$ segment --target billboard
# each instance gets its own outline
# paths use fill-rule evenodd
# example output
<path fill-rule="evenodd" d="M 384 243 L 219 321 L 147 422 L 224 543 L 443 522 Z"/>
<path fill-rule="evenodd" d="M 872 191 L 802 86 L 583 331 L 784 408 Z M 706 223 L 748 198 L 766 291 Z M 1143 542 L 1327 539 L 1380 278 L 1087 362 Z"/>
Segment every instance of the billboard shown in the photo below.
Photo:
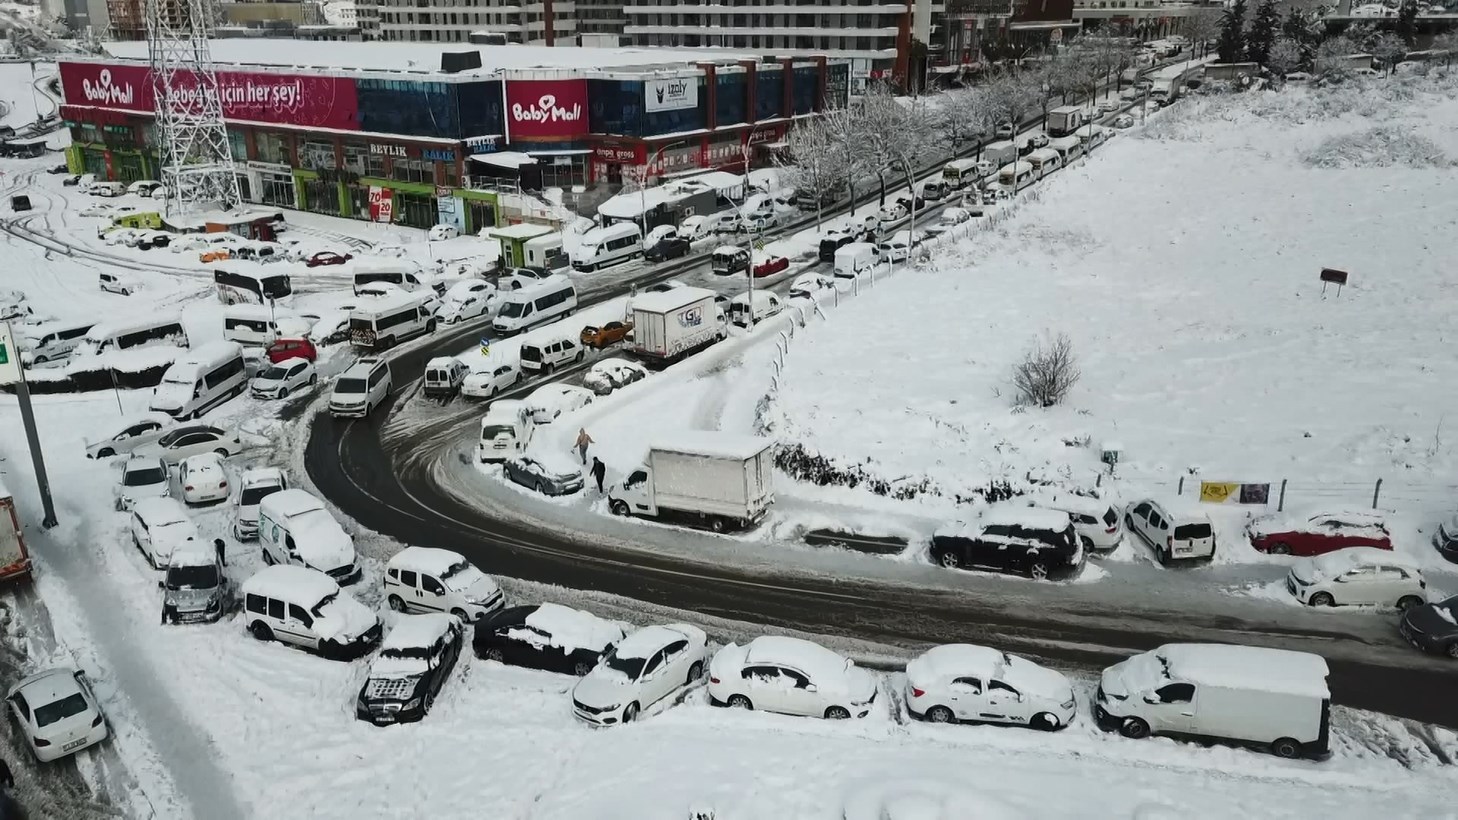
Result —
<path fill-rule="evenodd" d="M 218 71 L 217 76 L 224 117 L 230 120 L 355 130 L 359 129 L 358 102 L 354 81 L 348 78 L 251 72 Z M 62 63 L 60 70 L 65 102 L 69 105 L 98 107 L 148 113 L 154 111 L 154 97 L 150 71 L 146 66 L 124 64 Z M 190 72 L 181 72 L 174 93 L 186 99 L 196 98 L 199 90 Z"/>
<path fill-rule="evenodd" d="M 393 203 L 392 190 L 377 186 L 372 186 L 369 190 L 369 216 L 371 221 L 387 223 L 392 222 L 393 212 Z"/>
<path fill-rule="evenodd" d="M 587 113 L 587 81 L 583 79 L 564 80 L 508 80 L 505 84 L 508 142 L 543 140 L 548 141 L 569 141 L 584 138 L 589 132 Z"/>
<path fill-rule="evenodd" d="M 697 108 L 698 103 L 698 81 L 696 77 L 682 78 L 652 79 L 644 82 L 644 96 L 646 113 Z"/>

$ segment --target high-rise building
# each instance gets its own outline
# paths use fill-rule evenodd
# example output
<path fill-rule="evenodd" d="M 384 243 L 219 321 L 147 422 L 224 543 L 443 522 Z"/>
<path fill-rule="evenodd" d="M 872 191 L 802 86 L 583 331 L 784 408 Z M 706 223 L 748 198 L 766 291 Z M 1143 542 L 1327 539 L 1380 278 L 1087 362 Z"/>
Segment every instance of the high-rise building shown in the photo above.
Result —
<path fill-rule="evenodd" d="M 508 42 L 529 45 L 577 45 L 577 3 L 573 0 L 480 0 L 469 5 L 455 5 L 453 0 L 370 0 L 378 11 L 378 39 L 399 42 L 469 42 L 469 35 L 475 31 L 504 34 Z M 371 33 L 365 22 L 365 5 L 359 7 L 361 29 L 368 37 Z"/>

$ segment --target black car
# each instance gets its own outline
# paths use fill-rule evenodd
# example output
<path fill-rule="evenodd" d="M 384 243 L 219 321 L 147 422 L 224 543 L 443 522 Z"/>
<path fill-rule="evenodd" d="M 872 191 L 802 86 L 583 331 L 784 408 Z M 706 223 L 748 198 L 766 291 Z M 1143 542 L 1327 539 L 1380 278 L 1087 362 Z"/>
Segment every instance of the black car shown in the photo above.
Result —
<path fill-rule="evenodd" d="M 1068 515 L 1063 512 L 1033 507 L 1009 508 L 987 512 L 976 525 L 957 525 L 939 530 L 933 536 L 930 552 L 932 560 L 943 567 L 986 570 L 1025 575 L 1039 580 L 1070 575 L 1081 568 L 1085 556 Z"/>
<path fill-rule="evenodd" d="M 12 211 L 18 212 L 23 211 L 28 211 L 32 209 L 32 204 L 30 198 L 26 195 L 16 195 L 11 197 L 11 205 Z"/>
<path fill-rule="evenodd" d="M 507 664 L 581 676 L 586 675 L 625 635 L 620 625 L 585 612 L 550 603 L 505 608 L 477 622 L 473 642 L 474 651 L 478 657 Z"/>
<path fill-rule="evenodd" d="M 69 169 L 67 165 L 61 164 L 48 169 L 47 173 L 54 175 L 65 174 L 69 173 Z"/>
<path fill-rule="evenodd" d="M 463 626 L 455 616 L 443 614 L 403 615 L 380 646 L 380 651 L 371 663 L 367 679 L 357 698 L 356 718 L 378 725 L 419 721 L 426 715 L 456 665 L 463 643 Z"/>
<path fill-rule="evenodd" d="M 1441 601 L 1410 608 L 1400 616 L 1399 631 L 1403 638 L 1415 647 L 1427 653 L 1444 654 L 1458 660 L 1458 595 Z"/>
<path fill-rule="evenodd" d="M 72 175 L 62 179 L 62 185 L 65 187 L 73 187 L 79 185 L 81 175 Z"/>
<path fill-rule="evenodd" d="M 691 249 L 691 243 L 685 238 L 678 236 L 669 236 L 659 241 L 645 252 L 645 258 L 651 262 L 661 262 L 686 256 Z"/>

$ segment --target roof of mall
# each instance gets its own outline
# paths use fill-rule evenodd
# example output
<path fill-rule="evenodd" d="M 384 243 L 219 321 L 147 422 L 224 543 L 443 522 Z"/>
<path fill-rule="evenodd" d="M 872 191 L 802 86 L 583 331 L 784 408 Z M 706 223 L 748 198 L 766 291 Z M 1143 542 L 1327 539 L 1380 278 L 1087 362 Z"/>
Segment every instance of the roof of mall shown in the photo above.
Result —
<path fill-rule="evenodd" d="M 466 43 L 409 43 L 325 41 L 308 43 L 290 39 L 214 39 L 209 43 L 215 65 L 298 69 L 316 71 L 403 73 L 455 76 L 478 76 L 494 74 L 499 71 L 622 69 L 662 70 L 687 68 L 698 62 L 727 63 L 759 59 L 754 55 L 690 49 L 652 49 L 532 46 L 519 45 L 485 46 Z M 448 74 L 440 69 L 443 53 L 479 52 L 482 67 Z M 146 42 L 110 42 L 104 46 L 112 56 L 128 60 L 148 60 Z"/>

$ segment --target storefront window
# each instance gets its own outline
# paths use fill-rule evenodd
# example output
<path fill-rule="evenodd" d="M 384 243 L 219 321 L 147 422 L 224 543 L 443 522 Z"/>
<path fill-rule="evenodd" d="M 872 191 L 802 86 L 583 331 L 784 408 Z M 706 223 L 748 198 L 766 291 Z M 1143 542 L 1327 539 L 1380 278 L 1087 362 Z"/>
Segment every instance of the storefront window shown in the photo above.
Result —
<path fill-rule="evenodd" d="M 290 164 L 291 159 L 286 136 L 270 133 L 256 133 L 255 140 L 258 161 L 276 164 Z"/>
<path fill-rule="evenodd" d="M 369 186 L 352 185 L 346 190 L 350 201 L 351 212 L 355 218 L 369 220 Z"/>
<path fill-rule="evenodd" d="M 819 87 L 819 74 L 816 66 L 801 66 L 794 68 L 793 81 L 793 112 L 798 115 L 813 112 Z"/>
<path fill-rule="evenodd" d="M 728 125 L 746 122 L 746 93 L 747 85 L 744 73 L 731 73 L 717 76 L 717 93 L 716 106 L 717 126 L 722 128 Z"/>
<path fill-rule="evenodd" d="M 337 187 L 334 183 L 327 182 L 317 179 L 303 180 L 304 193 L 307 209 L 312 212 L 333 215 L 340 215 L 340 206 Z"/>
<path fill-rule="evenodd" d="M 587 155 L 568 155 L 570 156 L 540 157 L 538 163 L 541 170 L 542 184 L 543 188 L 556 187 L 569 191 L 573 186 L 585 184 Z"/>
<path fill-rule="evenodd" d="M 490 203 L 474 200 L 466 200 L 469 217 L 469 224 L 473 231 L 479 231 L 483 228 L 495 227 L 497 223 L 495 206 Z"/>
<path fill-rule="evenodd" d="M 434 162 L 416 158 L 394 158 L 391 178 L 400 181 L 434 184 Z"/>
<path fill-rule="evenodd" d="M 840 108 L 847 105 L 849 92 L 850 65 L 846 63 L 827 64 L 826 108 Z"/>
<path fill-rule="evenodd" d="M 440 163 L 442 171 L 441 178 L 444 185 L 454 188 L 460 186 L 460 178 L 457 172 L 457 163 L 453 161 Z"/>
<path fill-rule="evenodd" d="M 246 140 L 246 134 L 241 130 L 229 128 L 227 132 L 231 155 L 236 162 L 242 162 L 247 160 L 248 156 Z M 149 141 L 149 144 L 155 144 L 155 141 Z"/>
<path fill-rule="evenodd" d="M 597 79 L 589 79 L 589 124 L 593 133 L 635 136 L 642 135 L 643 104 L 642 100 L 643 82 L 638 80 L 628 81 Z"/>
<path fill-rule="evenodd" d="M 758 73 L 756 88 L 756 121 L 778 117 L 782 114 L 783 86 L 783 70 L 766 70 L 762 68 Z"/>
<path fill-rule="evenodd" d="M 299 146 L 299 157 L 300 167 L 309 170 L 335 170 L 335 160 L 333 143 L 315 140 L 303 140 Z"/>
<path fill-rule="evenodd" d="M 366 145 L 346 143 L 343 147 L 343 169 L 359 175 L 368 175 L 372 173 L 369 161 L 370 156 Z M 383 173 L 383 166 L 381 162 L 380 173 Z"/>
<path fill-rule="evenodd" d="M 422 196 L 394 191 L 395 223 L 418 228 L 431 228 L 437 221 L 438 205 L 434 196 Z"/>
<path fill-rule="evenodd" d="M 461 137 L 489 136 L 502 134 L 504 120 L 502 87 L 500 81 L 467 83 L 454 86 L 457 107 L 459 111 Z"/>
<path fill-rule="evenodd" d="M 266 204 L 291 208 L 297 207 L 293 176 L 286 174 L 263 172 L 259 174 L 261 192 L 258 200 Z"/>
<path fill-rule="evenodd" d="M 457 139 L 475 134 L 462 134 L 455 106 L 455 98 L 445 83 L 361 78 L 356 81 L 358 104 L 363 130 L 385 133 L 450 138 Z"/>

